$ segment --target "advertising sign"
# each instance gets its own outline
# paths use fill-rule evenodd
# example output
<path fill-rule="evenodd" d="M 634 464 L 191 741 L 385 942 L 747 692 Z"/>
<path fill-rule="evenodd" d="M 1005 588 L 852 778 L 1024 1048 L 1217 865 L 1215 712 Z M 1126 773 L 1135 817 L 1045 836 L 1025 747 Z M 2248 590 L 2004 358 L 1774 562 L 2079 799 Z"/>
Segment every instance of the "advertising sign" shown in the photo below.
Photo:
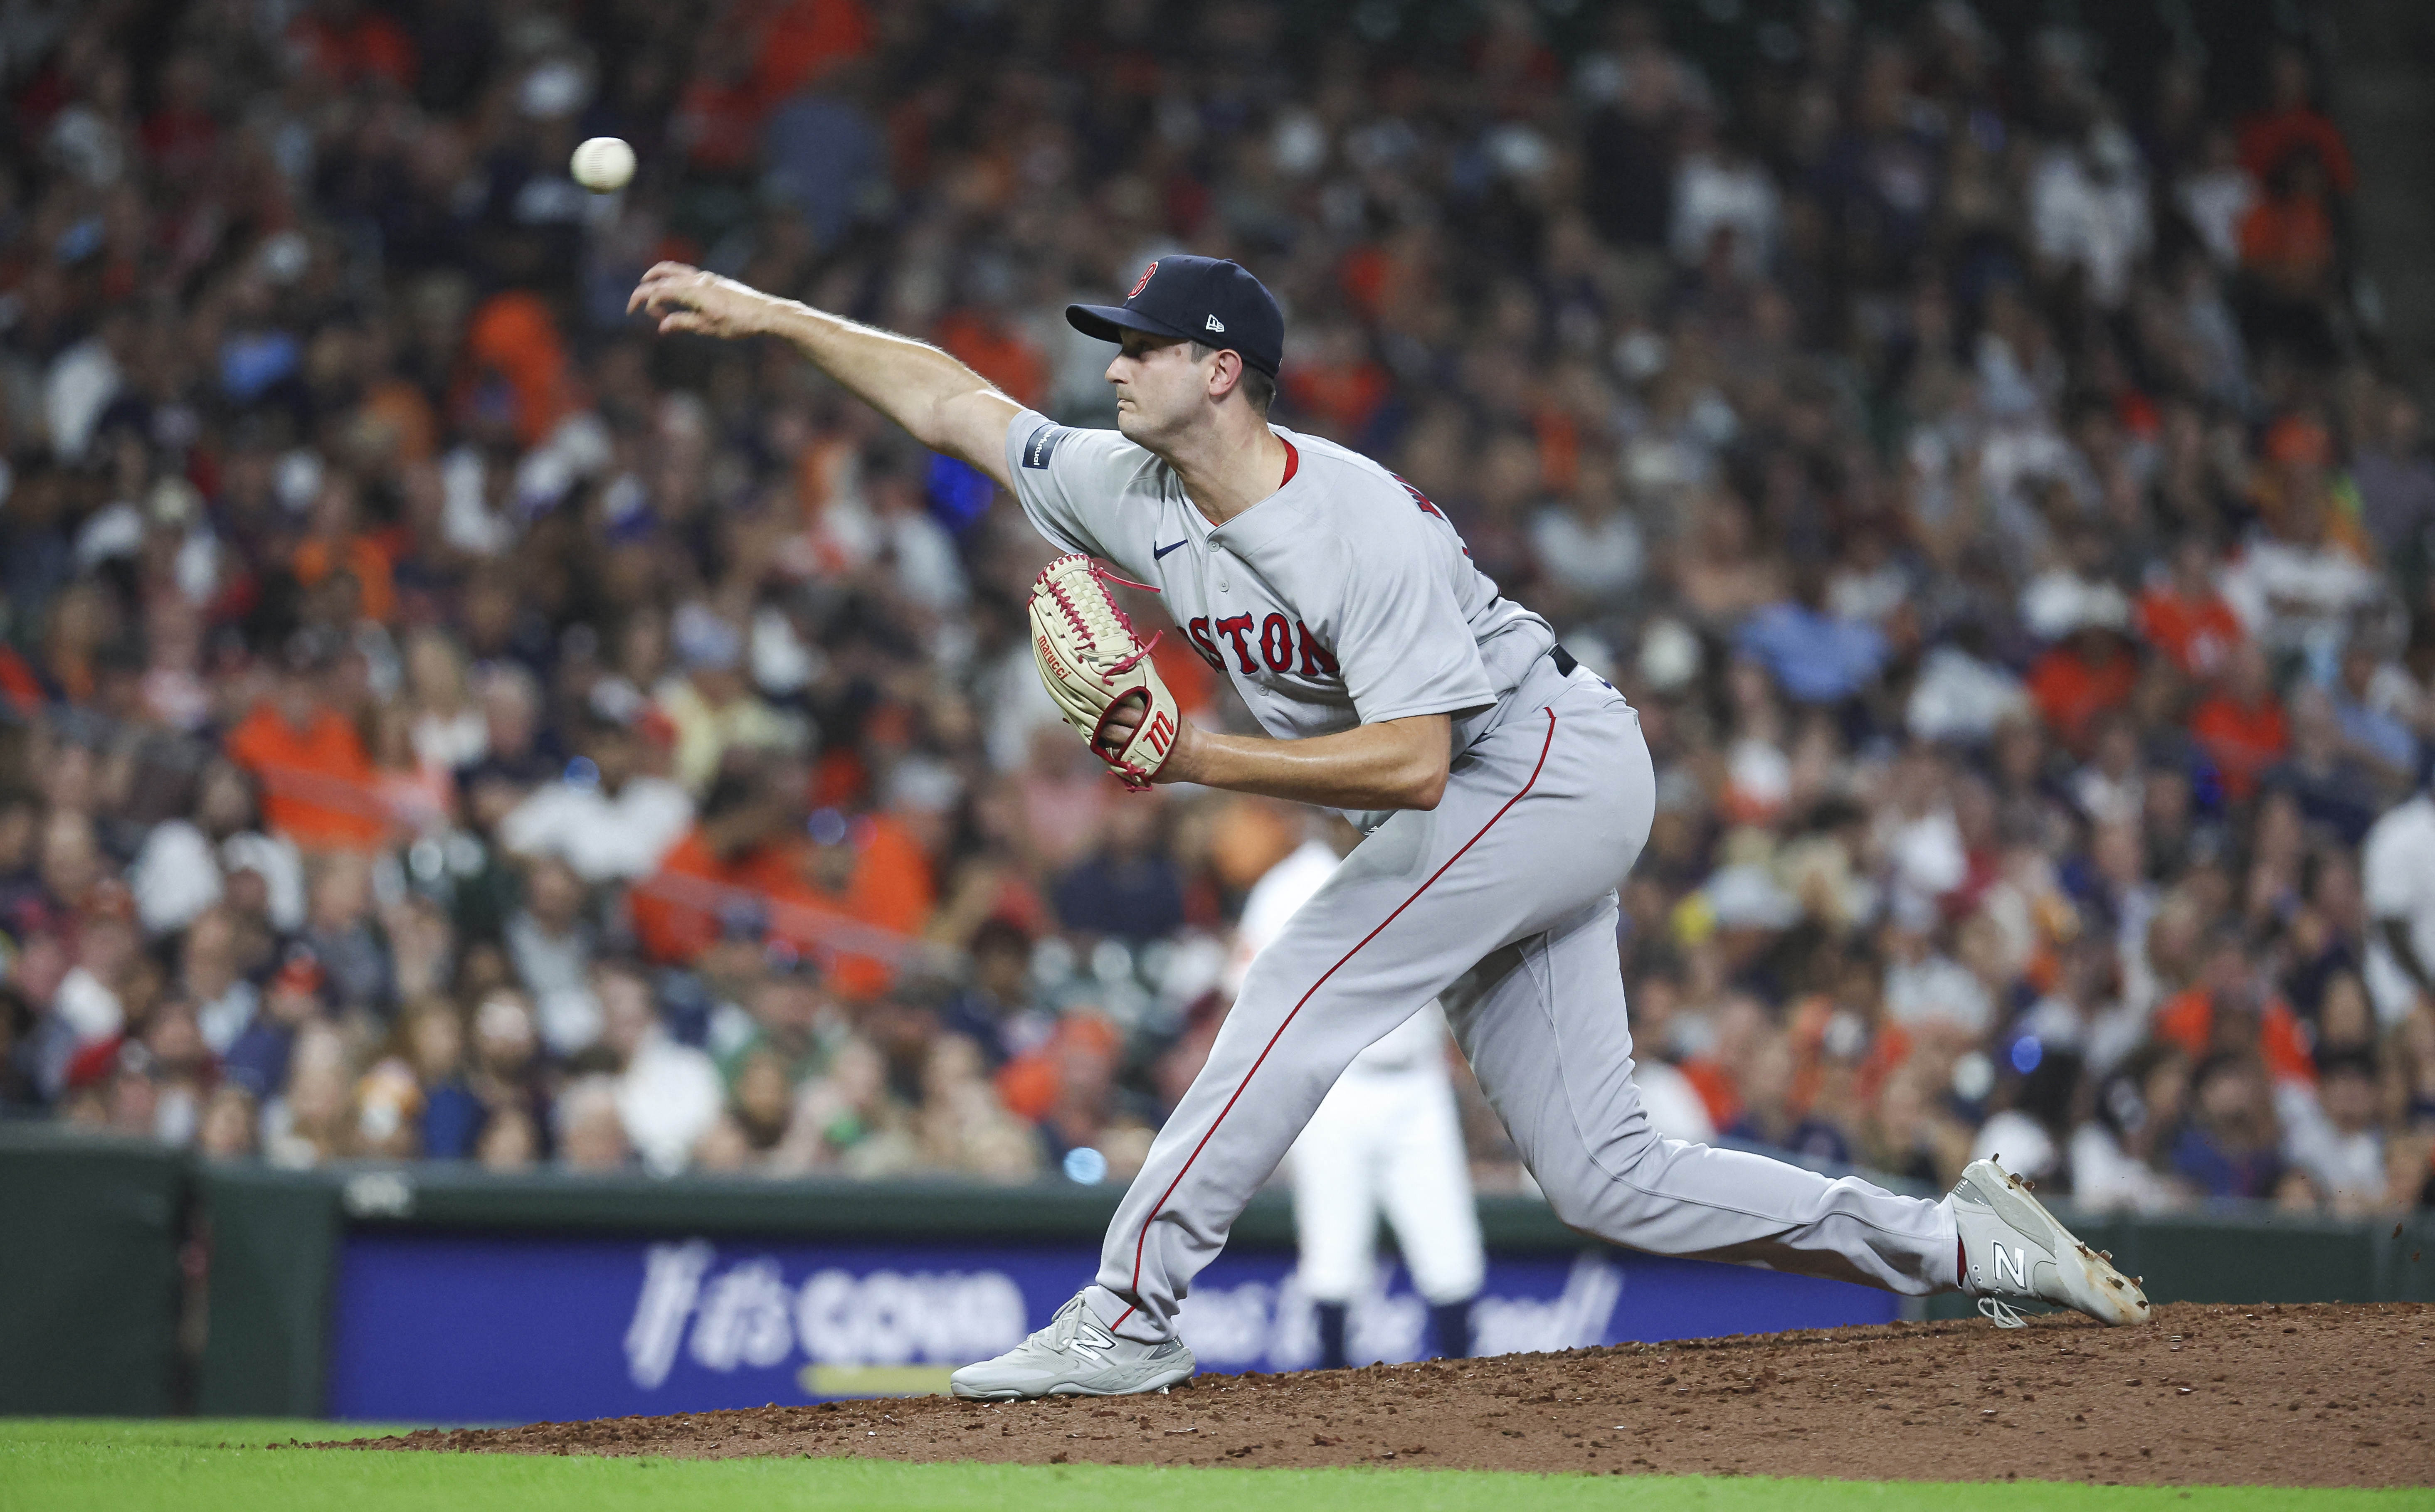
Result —
<path fill-rule="evenodd" d="M 954 1366 L 1003 1351 L 1041 1326 L 1096 1270 L 1091 1247 L 518 1237 L 355 1231 L 343 1242 L 331 1339 L 329 1410 L 338 1418 L 451 1422 L 561 1420 L 941 1391 Z M 1891 1320 L 1897 1299 L 1861 1287 L 1728 1266 L 1596 1249 L 1574 1256 L 1493 1257 L 1473 1317 L 1477 1351 L 1491 1353 Z M 1296 1283 L 1290 1253 L 1252 1250 L 1226 1252 L 1197 1281 L 1182 1327 L 1205 1371 L 1290 1370 L 1310 1366 L 1319 1352 L 1312 1307 Z M 1385 1263 L 1353 1309 L 1349 1338 L 1356 1360 L 1409 1361 L 1427 1354 L 1426 1308 L 1399 1267 Z"/>

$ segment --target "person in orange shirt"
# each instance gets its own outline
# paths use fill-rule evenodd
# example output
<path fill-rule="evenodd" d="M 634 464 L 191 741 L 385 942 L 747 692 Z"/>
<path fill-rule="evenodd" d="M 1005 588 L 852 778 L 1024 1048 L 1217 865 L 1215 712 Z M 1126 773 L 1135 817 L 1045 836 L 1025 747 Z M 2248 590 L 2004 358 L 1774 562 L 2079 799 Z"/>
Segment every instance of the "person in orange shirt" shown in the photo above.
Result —
<path fill-rule="evenodd" d="M 2260 774 L 2282 758 L 2288 746 L 2288 726 L 2275 692 L 2266 656 L 2254 643 L 2243 643 L 2229 659 L 2224 676 L 2215 692 L 2199 706 L 2191 720 L 2191 733 L 2218 767 L 2227 798 L 2243 803 L 2255 794 Z"/>
<path fill-rule="evenodd" d="M 2323 296 L 2336 253 L 2332 223 L 2323 204 L 2324 173 L 2314 152 L 2298 148 L 2268 177 L 2267 191 L 2241 219 L 2237 232 L 2243 267 L 2279 296 L 2295 301 Z"/>
<path fill-rule="evenodd" d="M 994 310 L 968 307 L 951 312 L 940 320 L 935 335 L 940 346 L 1028 407 L 1045 403 L 1049 372 L 1045 355 L 1010 321 Z"/>
<path fill-rule="evenodd" d="M 2135 610 L 2139 632 L 2192 678 L 2211 678 L 2220 671 L 2229 654 L 2245 640 L 2245 629 L 2217 589 L 2215 578 L 2216 553 L 2205 537 L 2194 533 L 2175 541 L 2167 577 L 2145 590 Z"/>
<path fill-rule="evenodd" d="M 2154 1038 L 2178 1047 L 2198 1063 L 2218 1053 L 2255 1049 L 2277 1082 L 2314 1085 L 2316 1078 L 2315 1063 L 2298 1018 L 2279 996 L 2259 991 L 2237 935 L 2227 931 L 2217 938 L 2199 979 L 2157 1006 L 2151 1022 Z"/>
<path fill-rule="evenodd" d="M 770 10 L 759 32 L 752 83 L 753 94 L 767 108 L 802 90 L 816 84 L 843 64 L 869 54 L 876 38 L 876 29 L 861 0 L 786 0 Z"/>
<path fill-rule="evenodd" d="M 2243 334 L 2261 356 L 2280 347 L 2309 367 L 2332 363 L 2338 351 L 2328 312 L 2338 294 L 2335 278 L 2337 248 L 2332 219 L 2325 205 L 2325 172 L 2313 149 L 2295 147 L 2266 180 L 2265 192 L 2239 221 L 2237 237 L 2244 284 L 2239 302 Z"/>
<path fill-rule="evenodd" d="M 1123 1049 L 1121 1031 L 1096 1011 L 1082 1010 L 1064 1016 L 1045 1043 L 1012 1059 L 996 1074 L 995 1084 L 1001 1101 L 1015 1115 L 1043 1129 L 1057 1155 L 1079 1145 L 1097 1143 L 1111 1117 L 1110 1087 Z"/>
<path fill-rule="evenodd" d="M 841 995 L 864 1001 L 885 993 L 896 975 L 897 963 L 887 950 L 857 951 L 828 934 L 825 921 L 862 926 L 876 934 L 875 945 L 894 936 L 909 944 L 919 937 L 936 900 L 928 859 L 903 823 L 884 816 L 847 816 L 836 809 L 820 809 L 806 823 L 807 843 L 772 851 L 766 885 L 780 906 L 773 913 L 772 931 L 800 950 L 821 954 Z"/>
<path fill-rule="evenodd" d="M 364 618 L 388 624 L 395 614 L 396 599 L 390 558 L 371 536 L 361 531 L 354 483 L 343 474 L 334 472 L 314 504 L 305 539 L 299 545 L 290 564 L 300 584 L 310 590 L 337 570 L 352 574 L 359 588 L 358 610 Z"/>
<path fill-rule="evenodd" d="M 2041 657 L 2031 669 L 2027 687 L 2043 718 L 2061 742 L 2079 754 L 2088 750 L 2092 727 L 2098 716 L 2128 704 L 2138 679 L 2138 661 L 2118 624 L 2084 622 Z M 2116 598 L 2113 609 L 2117 619 L 2121 610 Z"/>
<path fill-rule="evenodd" d="M 289 25 L 285 38 L 291 53 L 338 85 L 355 85 L 373 77 L 410 91 L 419 75 L 419 52 L 406 30 L 379 9 L 352 0 L 319 0 Z"/>
<path fill-rule="evenodd" d="M 799 809 L 793 795 L 801 786 L 768 771 L 749 766 L 723 772 L 713 783 L 695 826 L 664 858 L 657 872 L 634 885 L 628 898 L 636 933 L 647 955 L 657 964 L 682 966 L 737 928 L 761 933 L 768 928 L 771 883 L 783 871 L 786 842 Z"/>
<path fill-rule="evenodd" d="M 2334 492 L 2335 449 L 2332 435 L 2320 416 L 2305 408 L 2279 417 L 2266 431 L 2263 445 L 2264 465 L 2253 472 L 2250 496 L 2268 529 L 2279 540 L 2318 542 L 2334 546 L 2363 562 L 2374 562 L 2377 549 L 2357 509 Z"/>
<path fill-rule="evenodd" d="M 323 699 L 323 687 L 336 661 L 335 647 L 320 632 L 304 631 L 291 643 L 275 694 L 260 704 L 225 739 L 227 756 L 254 778 L 262 790 L 262 810 L 267 825 L 306 850 L 364 850 L 379 845 L 389 832 L 386 807 L 373 786 L 376 774 L 357 730 Z"/>
<path fill-rule="evenodd" d="M 1350 443 L 1358 439 L 1367 425 L 1392 393 L 1392 383 L 1386 369 L 1370 356 L 1359 328 L 1349 323 L 1329 326 L 1284 370 L 1283 387 L 1300 408 L 1318 419 L 1317 430 Z"/>
<path fill-rule="evenodd" d="M 2345 139 L 2328 116 L 2310 104 L 2313 79 L 2305 54 L 2287 45 L 2277 50 L 2270 69 L 2271 106 L 2245 118 L 2239 125 L 2240 160 L 2254 177 L 2263 180 L 2295 150 L 2309 150 L 2323 163 L 2332 188 L 2346 197 L 2354 186 L 2355 170 Z"/>
<path fill-rule="evenodd" d="M 544 439 L 574 406 L 568 356 L 549 304 L 534 292 L 510 289 L 492 296 L 476 308 L 465 327 L 463 370 L 456 396 L 458 409 L 468 408 L 483 379 L 493 376 L 505 382 L 514 397 L 514 426 L 518 439 L 528 448 Z"/>

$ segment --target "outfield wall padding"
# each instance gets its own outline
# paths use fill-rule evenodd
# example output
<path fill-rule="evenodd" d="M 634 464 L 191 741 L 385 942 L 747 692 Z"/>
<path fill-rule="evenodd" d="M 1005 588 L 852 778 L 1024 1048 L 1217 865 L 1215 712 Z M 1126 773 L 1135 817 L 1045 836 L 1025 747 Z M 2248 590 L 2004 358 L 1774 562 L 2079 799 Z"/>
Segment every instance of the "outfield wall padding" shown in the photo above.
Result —
<path fill-rule="evenodd" d="M 1081 1280 L 1120 1191 L 1059 1182 L 1015 1188 L 919 1180 L 867 1183 L 538 1173 L 509 1177 L 440 1164 L 292 1171 L 206 1163 L 147 1144 L 95 1139 L 43 1125 L 0 1125 L 0 1413 L 322 1416 L 346 1403 L 427 1337 L 438 1350 L 460 1309 L 430 1267 L 444 1263 L 469 1314 L 560 1263 L 622 1266 L 639 1276 L 652 1254 L 692 1245 L 707 1255 L 703 1295 L 759 1263 L 790 1299 L 818 1278 L 983 1271 L 1022 1278 L 1027 1296 L 1051 1275 Z M 2230 1207 L 2160 1219 L 2092 1214 L 2076 1225 L 2165 1301 L 2435 1300 L 2435 1213 L 2365 1224 Z M 1537 1198 L 1497 1194 L 1478 1204 L 1496 1275 L 1524 1278 L 1519 1306 L 1559 1311 L 1579 1301 L 1565 1267 L 1604 1263 L 1632 1287 L 1623 1307 L 1668 1307 L 1708 1328 L 1804 1326 L 1805 1317 L 1849 1320 L 1830 1294 L 1788 1291 L 1787 1279 L 1619 1254 L 1566 1229 Z M 1263 1192 L 1235 1228 L 1222 1281 L 1281 1315 L 1290 1271 L 1291 1210 L 1282 1192 Z M 1928 1315 L 1959 1315 L 1968 1304 L 1939 1297 Z M 1852 1288 L 1852 1302 L 1884 1300 Z"/>
<path fill-rule="evenodd" d="M 189 1191 L 187 1163 L 180 1155 L 149 1143 L 69 1135 L 46 1125 L 0 1123 L 0 1414 L 158 1416 L 183 1405 L 178 1327 L 181 1305 L 180 1256 Z"/>

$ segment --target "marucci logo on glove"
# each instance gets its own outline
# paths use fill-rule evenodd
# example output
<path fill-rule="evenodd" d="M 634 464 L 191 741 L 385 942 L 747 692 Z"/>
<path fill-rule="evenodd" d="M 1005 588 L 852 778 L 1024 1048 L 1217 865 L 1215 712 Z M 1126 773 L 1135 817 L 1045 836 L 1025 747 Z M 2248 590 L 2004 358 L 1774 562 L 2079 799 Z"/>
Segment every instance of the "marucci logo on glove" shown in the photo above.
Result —
<path fill-rule="evenodd" d="M 1152 754 L 1163 759 L 1171 746 L 1175 730 L 1174 723 L 1165 712 L 1153 713 L 1141 728 L 1138 740 L 1149 748 Z"/>
<path fill-rule="evenodd" d="M 1077 675 L 1062 657 L 1059 655 L 1046 634 L 1034 632 L 1034 645 L 1037 662 L 1045 674 L 1070 680 Z"/>

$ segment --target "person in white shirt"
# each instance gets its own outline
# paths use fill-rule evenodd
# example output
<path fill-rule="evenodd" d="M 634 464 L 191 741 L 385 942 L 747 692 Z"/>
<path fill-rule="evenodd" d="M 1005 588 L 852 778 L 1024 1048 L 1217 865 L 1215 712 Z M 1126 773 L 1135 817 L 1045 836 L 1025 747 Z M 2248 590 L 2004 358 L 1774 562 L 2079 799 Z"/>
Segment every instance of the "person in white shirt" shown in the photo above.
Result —
<path fill-rule="evenodd" d="M 524 856 L 553 856 L 564 860 L 587 885 L 631 881 L 654 873 L 666 853 L 693 825 L 694 801 L 677 782 L 643 773 L 637 735 L 623 722 L 595 715 L 583 737 L 583 754 L 560 781 L 541 786 L 503 818 L 498 833 L 507 850 Z"/>
<path fill-rule="evenodd" d="M 2237 558 L 2220 575 L 2220 594 L 2250 633 L 2272 652 L 2301 651 L 2308 655 L 2316 680 L 2332 680 L 2354 614 L 2374 605 L 2385 589 L 2376 574 L 2331 539 L 2327 507 L 2311 487 L 2295 488 L 2274 529 L 2254 531 Z"/>
<path fill-rule="evenodd" d="M 1321 1103 L 1287 1157 L 1293 1181 L 1302 1286 L 1316 1305 L 1321 1369 L 1352 1365 L 1351 1303 L 1370 1279 L 1379 1213 L 1385 1212 L 1418 1294 L 1429 1305 L 1438 1355 L 1460 1359 L 1471 1352 L 1470 1308 L 1484 1280 L 1484 1258 L 1465 1150 L 1446 1062 L 1447 1032 L 1442 1013 L 1432 1004 L 1358 1055 Z M 1359 834 L 1334 815 L 1313 815 L 1313 836 L 1266 872 L 1247 896 L 1227 970 L 1229 990 L 1238 988 L 1253 958 L 1281 933 L 1291 917 L 1333 874 Z"/>
<path fill-rule="evenodd" d="M 302 859 L 290 840 L 260 832 L 251 784 L 240 770 L 226 761 L 215 761 L 201 777 L 193 818 L 170 817 L 152 827 L 129 873 L 140 919 L 148 935 L 158 937 L 184 929 L 224 899 L 229 880 L 242 870 L 261 876 L 270 923 L 283 932 L 301 926 L 304 911 Z"/>
<path fill-rule="evenodd" d="M 716 1125 L 726 1104 L 725 1085 L 708 1053 L 674 1040 L 662 1025 L 648 982 L 632 967 L 612 964 L 595 971 L 595 990 L 602 1012 L 601 1042 L 618 1061 L 615 1105 L 626 1141 L 654 1175 L 674 1175 L 690 1163 L 696 1143 Z"/>
<path fill-rule="evenodd" d="M 2285 1155 L 2293 1166 L 2306 1173 L 2337 1216 L 2353 1216 L 2383 1210 L 2387 1195 L 2387 1157 L 2384 1140 L 2377 1126 L 2376 1068 L 2372 1055 L 2357 1051 L 2324 1058 L 2314 1094 L 2277 1100 L 2285 1125 Z"/>
<path fill-rule="evenodd" d="M 2094 127 L 2083 141 L 2056 145 L 2038 160 L 2029 181 L 2029 216 L 2039 258 L 2055 266 L 2077 265 L 2085 274 L 2090 297 L 2104 309 L 2119 308 L 2128 292 L 2132 271 L 2153 239 L 2148 188 L 2134 142 L 2118 124 L 2107 120 Z"/>
<path fill-rule="evenodd" d="M 1617 602 L 1639 582 L 1646 565 L 1646 551 L 1639 527 L 1624 506 L 1613 466 L 1602 458 L 1585 458 L 1569 500 L 1543 505 L 1531 524 L 1531 541 L 1540 568 L 1588 614 Z"/>
<path fill-rule="evenodd" d="M 2237 143 L 2228 129 L 2219 127 L 2207 132 L 2202 166 L 2183 176 L 2174 186 L 2174 201 L 2217 266 L 2229 273 L 2237 268 L 2240 261 L 2238 230 L 2241 222 L 2259 197 L 2258 185 L 2239 161 Z"/>
<path fill-rule="evenodd" d="M 2370 920 L 2366 980 L 2377 1018 L 2388 1028 L 2407 1019 L 2422 995 L 2435 996 L 2435 799 L 2423 790 L 2382 816 L 2369 831 L 2362 847 L 2362 880 Z"/>
<path fill-rule="evenodd" d="M 584 914 L 585 887 L 561 857 L 537 857 L 525 873 L 525 903 L 506 920 L 503 934 L 509 963 L 532 1001 L 542 1038 L 553 1055 L 569 1058 L 590 1048 L 601 1037 L 601 1011 L 591 984 L 591 964 L 596 935 Z"/>
<path fill-rule="evenodd" d="M 1887 932 L 1889 960 L 1885 980 L 1885 1007 L 1890 1019 L 1916 1031 L 1935 1024 L 1974 1039 L 1993 1026 L 1995 1007 L 1979 979 L 1963 965 L 1936 950 L 1933 937 L 1927 931 L 1896 927 Z"/>
<path fill-rule="evenodd" d="M 2180 1125 L 2189 1098 L 2191 1069 L 2188 1059 L 2176 1047 L 2151 1042 L 2133 1053 L 2099 1083 L 2094 1106 L 2074 1129 L 2065 1147 L 2074 1203 L 2090 1211 L 2164 1212 L 2187 1205 L 2193 1197 L 2175 1178 L 2158 1170 L 2158 1146 L 2168 1143 Z"/>
<path fill-rule="evenodd" d="M 1686 137 L 1676 177 L 1673 212 L 1668 231 L 1669 249 L 1678 265 L 1698 267 L 1718 231 L 1732 232 L 1734 269 L 1743 277 L 1762 277 L 1772 261 L 1780 213 L 1776 187 L 1764 166 L 1718 133 L 1710 117 L 1696 112 L 1685 121 Z"/>

